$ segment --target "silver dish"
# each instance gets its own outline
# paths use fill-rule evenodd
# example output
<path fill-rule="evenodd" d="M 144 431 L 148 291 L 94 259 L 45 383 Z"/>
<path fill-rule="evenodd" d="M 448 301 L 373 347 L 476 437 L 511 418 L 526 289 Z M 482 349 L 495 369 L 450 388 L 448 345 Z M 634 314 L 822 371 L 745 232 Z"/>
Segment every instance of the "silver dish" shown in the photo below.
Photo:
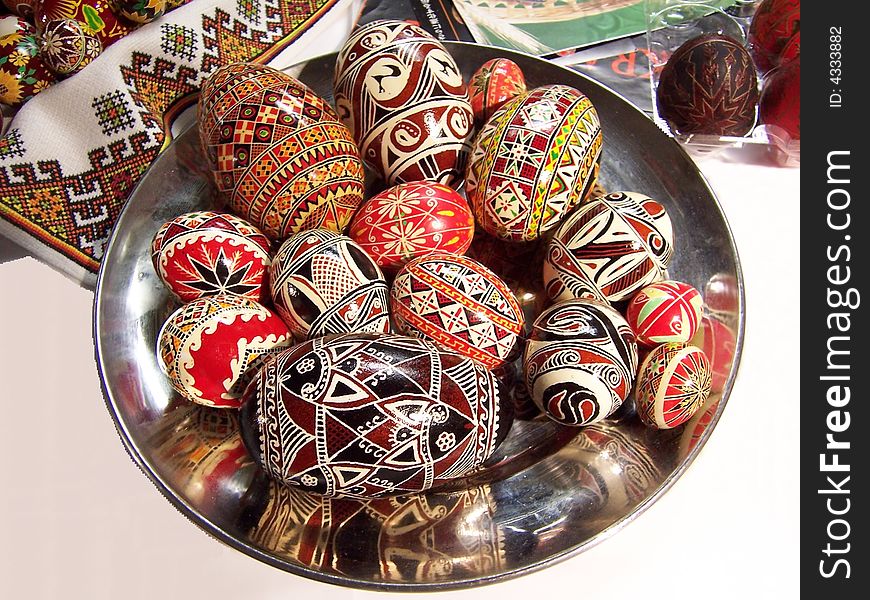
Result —
<path fill-rule="evenodd" d="M 499 454 L 482 470 L 454 486 L 419 495 L 366 502 L 323 499 L 274 484 L 257 469 L 242 447 L 235 413 L 191 405 L 174 394 L 158 366 L 155 343 L 160 326 L 176 305 L 153 271 L 149 251 L 151 238 L 161 224 L 180 213 L 214 206 L 216 199 L 193 127 L 179 135 L 145 175 L 120 216 L 106 251 L 96 289 L 94 339 L 107 406 L 130 456 L 168 501 L 207 533 L 250 556 L 286 571 L 334 584 L 381 590 L 427 590 L 456 588 L 497 581 L 533 571 L 576 554 L 618 531 L 659 498 L 692 463 L 723 411 L 735 376 L 744 334 L 743 280 L 734 241 L 719 204 L 696 167 L 678 145 L 624 99 L 584 76 L 542 60 L 501 49 L 449 42 L 448 47 L 467 77 L 486 59 L 508 56 L 522 67 L 530 87 L 558 81 L 585 91 L 599 111 L 605 135 L 600 181 L 606 190 L 638 190 L 661 201 L 669 211 L 676 234 L 676 251 L 670 275 L 703 290 L 707 312 L 727 328 L 733 353 L 714 357 L 714 369 L 723 373 L 723 385 L 691 423 L 672 431 L 647 430 L 627 408 L 605 423 L 581 429 L 568 429 L 542 419 L 519 420 Z M 316 58 L 293 72 L 323 97 L 330 99 L 334 55 Z"/>

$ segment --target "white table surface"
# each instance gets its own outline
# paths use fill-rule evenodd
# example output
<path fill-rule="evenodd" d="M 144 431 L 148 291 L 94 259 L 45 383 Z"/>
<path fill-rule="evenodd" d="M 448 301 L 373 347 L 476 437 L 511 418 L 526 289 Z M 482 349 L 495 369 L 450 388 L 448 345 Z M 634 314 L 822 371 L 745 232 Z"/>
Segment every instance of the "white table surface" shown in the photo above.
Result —
<path fill-rule="evenodd" d="M 93 355 L 91 309 L 94 295 L 0 239 L 0 381 L 4 386 L 0 419 L 0 598 L 174 599 L 299 598 L 309 592 L 320 600 L 399 595 L 357 591 L 315 582 L 267 566 L 208 537 L 166 501 L 127 456 L 103 401 Z M 698 162 L 716 192 L 734 233 L 744 269 L 747 305 L 746 338 L 738 379 L 721 420 L 694 464 L 657 503 L 616 535 L 589 550 L 539 572 L 513 580 L 465 591 L 433 594 L 505 600 L 546 597 L 547 593 L 565 591 L 576 597 L 696 599 L 798 597 L 799 501 L 799 351 L 799 170 L 704 159 Z"/>

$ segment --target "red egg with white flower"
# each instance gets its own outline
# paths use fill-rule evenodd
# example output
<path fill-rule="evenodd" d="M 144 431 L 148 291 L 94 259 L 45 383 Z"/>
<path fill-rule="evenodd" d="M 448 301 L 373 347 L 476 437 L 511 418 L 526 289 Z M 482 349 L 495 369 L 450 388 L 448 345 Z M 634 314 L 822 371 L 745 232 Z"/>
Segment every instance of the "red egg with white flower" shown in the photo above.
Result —
<path fill-rule="evenodd" d="M 626 309 L 626 318 L 637 337 L 638 344 L 648 347 L 669 342 L 689 342 L 697 331 L 701 320 L 703 299 L 697 289 L 683 282 L 669 280 L 654 283 L 642 288 L 632 299 Z"/>
<path fill-rule="evenodd" d="M 208 211 L 197 211 L 180 215 L 162 225 L 152 240 L 152 259 L 156 273 L 174 295 L 183 302 L 190 302 L 199 298 L 219 294 L 230 294 L 249 297 L 254 300 L 264 300 L 269 297 L 266 282 L 267 269 L 271 263 L 268 238 L 256 227 L 244 220 L 231 214 Z"/>
<path fill-rule="evenodd" d="M 420 181 L 398 184 L 372 197 L 361 205 L 350 224 L 349 236 L 367 252 L 385 272 L 394 273 L 412 259 L 438 251 L 462 254 L 469 248 L 474 234 L 474 218 L 466 200 L 452 188 L 440 183 Z"/>
<path fill-rule="evenodd" d="M 239 408 L 244 388 L 258 368 L 268 357 L 293 343 L 293 337 L 286 324 L 270 310 L 253 300 L 242 296 L 217 295 L 203 298 L 184 304 L 165 321 L 158 336 L 158 352 L 161 369 L 168 377 L 173 388 L 190 401 L 207 406 L 230 408 Z"/>

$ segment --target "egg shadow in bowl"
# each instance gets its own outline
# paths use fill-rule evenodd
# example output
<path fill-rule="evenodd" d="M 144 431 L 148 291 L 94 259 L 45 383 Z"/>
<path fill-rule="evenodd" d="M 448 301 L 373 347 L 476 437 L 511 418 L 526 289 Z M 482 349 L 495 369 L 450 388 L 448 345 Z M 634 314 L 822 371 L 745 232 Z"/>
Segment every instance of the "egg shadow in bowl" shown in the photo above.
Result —
<path fill-rule="evenodd" d="M 599 181 L 605 190 L 638 190 L 666 206 L 675 230 L 675 255 L 668 274 L 703 291 L 708 335 L 717 389 L 703 410 L 685 426 L 666 432 L 647 429 L 629 411 L 621 418 L 574 430 L 541 419 L 518 421 L 500 453 L 484 468 L 457 484 L 423 494 L 366 501 L 327 499 L 275 484 L 260 472 L 243 449 L 236 414 L 191 405 L 178 398 L 159 368 L 155 340 L 162 324 L 177 305 L 154 272 L 148 247 L 159 226 L 181 213 L 215 207 L 216 197 L 194 127 L 183 131 L 152 165 L 125 206 L 108 244 L 96 288 L 94 322 L 96 357 L 108 408 L 130 456 L 169 501 L 198 526 L 221 541 L 267 564 L 313 579 L 346 586 L 382 590 L 439 590 L 493 582 L 536 570 L 577 553 L 617 531 L 658 498 L 686 470 L 709 437 L 726 404 L 737 369 L 744 332 L 743 280 L 735 244 L 721 208 L 695 165 L 675 141 L 663 134 L 644 114 L 613 92 L 577 73 L 536 58 L 498 48 L 461 43 L 445 43 L 467 79 L 484 60 L 507 57 L 522 67 L 529 87 L 553 83 L 569 84 L 587 94 L 599 112 L 604 138 Z M 322 97 L 330 101 L 334 54 L 290 70 Z"/>

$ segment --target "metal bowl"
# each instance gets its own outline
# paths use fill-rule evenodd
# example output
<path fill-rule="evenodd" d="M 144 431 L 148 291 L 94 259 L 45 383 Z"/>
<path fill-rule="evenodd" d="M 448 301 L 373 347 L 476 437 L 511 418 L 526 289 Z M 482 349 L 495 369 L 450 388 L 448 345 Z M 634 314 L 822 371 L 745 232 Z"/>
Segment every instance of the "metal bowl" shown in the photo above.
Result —
<path fill-rule="evenodd" d="M 275 484 L 255 467 L 241 443 L 236 413 L 192 405 L 178 397 L 160 371 L 155 346 L 159 329 L 176 304 L 155 274 L 149 254 L 150 241 L 161 224 L 183 212 L 214 207 L 217 199 L 193 127 L 180 134 L 147 172 L 120 216 L 105 254 L 96 289 L 94 334 L 97 360 L 107 405 L 129 454 L 167 499 L 207 533 L 250 556 L 287 571 L 326 582 L 371 589 L 433 590 L 493 582 L 536 570 L 584 550 L 620 529 L 656 500 L 686 470 L 708 438 L 723 410 L 733 382 L 743 341 L 744 313 L 743 282 L 734 241 L 717 200 L 685 152 L 630 103 L 586 77 L 542 60 L 500 49 L 459 43 L 446 44 L 467 77 L 486 60 L 503 55 L 521 66 L 530 87 L 559 82 L 585 91 L 600 113 L 604 137 L 600 181 L 605 190 L 637 190 L 657 199 L 668 208 L 677 238 L 670 276 L 698 287 L 705 299 L 705 318 L 715 325 L 708 338 L 717 348 L 711 357 L 719 381 L 708 403 L 688 424 L 671 431 L 656 431 L 644 427 L 628 407 L 606 422 L 580 429 L 566 428 L 541 418 L 518 421 L 497 457 L 461 484 L 419 495 L 368 501 L 325 499 Z M 324 98 L 331 99 L 332 55 L 310 61 L 292 72 Z"/>

